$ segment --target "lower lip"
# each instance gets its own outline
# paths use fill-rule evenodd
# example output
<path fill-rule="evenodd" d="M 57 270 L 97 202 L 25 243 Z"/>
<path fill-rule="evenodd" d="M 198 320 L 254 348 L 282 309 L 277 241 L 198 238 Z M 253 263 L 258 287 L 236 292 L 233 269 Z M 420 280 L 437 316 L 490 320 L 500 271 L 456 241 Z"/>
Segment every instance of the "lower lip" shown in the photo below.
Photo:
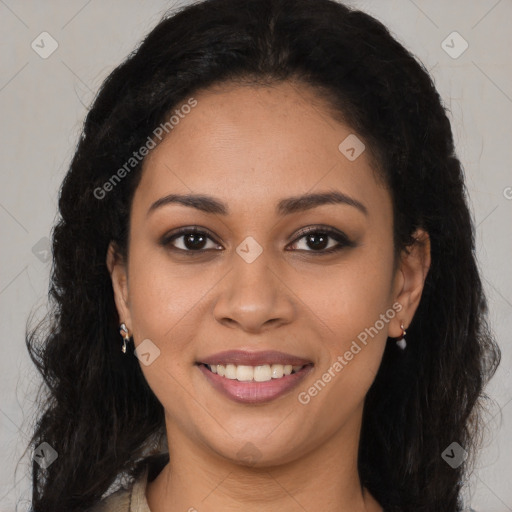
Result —
<path fill-rule="evenodd" d="M 312 369 L 313 365 L 307 365 L 297 372 L 281 378 L 263 382 L 248 381 L 244 382 L 219 376 L 218 374 L 212 372 L 203 364 L 199 364 L 198 367 L 203 374 L 214 388 L 229 398 L 237 402 L 251 404 L 268 402 L 277 398 L 290 391 L 300 383 Z"/>

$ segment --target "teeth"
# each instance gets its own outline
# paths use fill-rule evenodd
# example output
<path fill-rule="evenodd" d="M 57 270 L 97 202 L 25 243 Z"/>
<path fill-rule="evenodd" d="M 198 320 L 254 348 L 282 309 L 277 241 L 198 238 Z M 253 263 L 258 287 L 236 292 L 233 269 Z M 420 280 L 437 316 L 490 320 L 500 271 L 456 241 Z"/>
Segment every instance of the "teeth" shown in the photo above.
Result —
<path fill-rule="evenodd" d="M 277 364 L 273 364 L 271 367 L 271 374 L 272 378 L 280 378 L 282 377 L 284 373 L 284 369 L 283 365 Z"/>
<path fill-rule="evenodd" d="M 254 372 L 253 367 L 249 366 L 240 365 L 236 367 L 236 379 L 239 381 L 249 381 L 253 380 Z"/>
<path fill-rule="evenodd" d="M 236 366 L 232 364 L 229 364 L 225 366 L 225 374 L 224 376 L 229 379 L 234 380 L 236 379 L 237 368 Z"/>
<path fill-rule="evenodd" d="M 262 382 L 269 381 L 272 379 L 270 366 L 268 365 L 264 365 L 262 366 L 258 366 L 254 367 L 254 380 L 257 382 Z"/>
<path fill-rule="evenodd" d="M 237 380 L 243 382 L 251 381 L 260 382 L 265 382 L 295 373 L 304 367 L 301 365 L 295 366 L 278 364 L 254 366 L 228 364 L 226 365 L 205 365 L 214 373 L 216 373 L 220 376 L 233 380 Z"/>

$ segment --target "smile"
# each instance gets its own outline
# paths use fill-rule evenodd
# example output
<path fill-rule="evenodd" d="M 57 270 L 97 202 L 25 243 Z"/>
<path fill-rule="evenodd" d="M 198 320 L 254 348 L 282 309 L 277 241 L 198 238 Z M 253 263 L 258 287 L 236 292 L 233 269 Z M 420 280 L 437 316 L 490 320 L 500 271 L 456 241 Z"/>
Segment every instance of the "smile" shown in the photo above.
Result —
<path fill-rule="evenodd" d="M 220 364 L 216 365 L 205 365 L 211 372 L 225 378 L 232 380 L 236 380 L 240 382 L 267 382 L 273 379 L 280 379 L 286 376 L 299 372 L 305 365 L 295 365 L 297 366 L 278 364 L 268 364 L 255 366 L 230 364 L 224 365 Z"/>
<path fill-rule="evenodd" d="M 271 364 L 250 365 L 197 363 L 196 366 L 214 390 L 234 402 L 246 404 L 264 404 L 269 402 L 289 393 L 300 384 L 313 369 L 314 365 L 310 363 L 300 365 L 281 364 L 277 363 Z"/>

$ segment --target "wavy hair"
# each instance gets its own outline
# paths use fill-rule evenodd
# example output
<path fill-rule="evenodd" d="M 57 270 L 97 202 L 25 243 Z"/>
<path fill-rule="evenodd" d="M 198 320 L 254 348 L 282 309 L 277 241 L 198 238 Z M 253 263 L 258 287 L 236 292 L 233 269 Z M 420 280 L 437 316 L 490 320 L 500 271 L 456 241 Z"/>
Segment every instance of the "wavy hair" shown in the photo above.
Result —
<path fill-rule="evenodd" d="M 378 166 L 378 174 L 391 192 L 394 214 L 394 246 L 397 254 L 412 244 L 415 228 L 423 228 L 430 235 L 432 260 L 419 306 L 408 330 L 408 349 L 403 352 L 387 344 L 379 371 L 365 399 L 358 462 L 360 480 L 388 512 L 453 512 L 462 510 L 461 490 L 479 444 L 485 400 L 484 387 L 498 366 L 501 355 L 487 322 L 487 308 L 475 254 L 474 225 L 468 206 L 463 170 L 455 152 L 449 118 L 427 70 L 375 18 L 331 0 L 204 0 L 166 14 L 132 54 L 107 77 L 89 111 L 73 158 L 61 187 L 58 205 L 60 216 L 52 231 L 53 262 L 49 290 L 49 308 L 45 322 L 27 330 L 26 341 L 29 354 L 45 382 L 38 400 L 39 412 L 30 447 L 47 441 L 60 455 L 47 469 L 32 463 L 32 504 L 34 512 L 82 512 L 106 496 L 120 475 L 134 477 L 139 460 L 155 453 L 165 431 L 163 408 L 149 388 L 136 357 L 127 357 L 120 352 L 119 320 L 105 258 L 109 242 L 114 241 L 121 255 L 127 257 L 130 205 L 141 174 L 140 162 L 101 199 L 97 192 L 182 102 L 201 89 L 221 83 L 249 83 L 263 86 L 288 81 L 313 87 L 329 105 L 332 116 L 343 119 L 371 148 Z M 472 456 L 457 468 L 450 467 L 440 455 L 455 440 Z"/>

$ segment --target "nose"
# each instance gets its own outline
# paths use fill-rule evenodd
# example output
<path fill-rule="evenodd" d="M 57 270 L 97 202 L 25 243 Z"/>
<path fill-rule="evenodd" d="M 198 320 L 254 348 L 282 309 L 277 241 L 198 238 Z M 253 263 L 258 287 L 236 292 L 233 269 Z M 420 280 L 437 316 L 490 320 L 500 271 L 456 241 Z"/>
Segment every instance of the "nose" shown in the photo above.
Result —
<path fill-rule="evenodd" d="M 292 292 L 284 277 L 275 264 L 270 261 L 265 250 L 257 259 L 249 263 L 234 253 L 232 269 L 221 282 L 218 291 L 219 295 L 214 307 L 214 316 L 217 321 L 228 327 L 237 328 L 246 332 L 256 333 L 290 323 L 293 319 L 296 309 Z"/>

